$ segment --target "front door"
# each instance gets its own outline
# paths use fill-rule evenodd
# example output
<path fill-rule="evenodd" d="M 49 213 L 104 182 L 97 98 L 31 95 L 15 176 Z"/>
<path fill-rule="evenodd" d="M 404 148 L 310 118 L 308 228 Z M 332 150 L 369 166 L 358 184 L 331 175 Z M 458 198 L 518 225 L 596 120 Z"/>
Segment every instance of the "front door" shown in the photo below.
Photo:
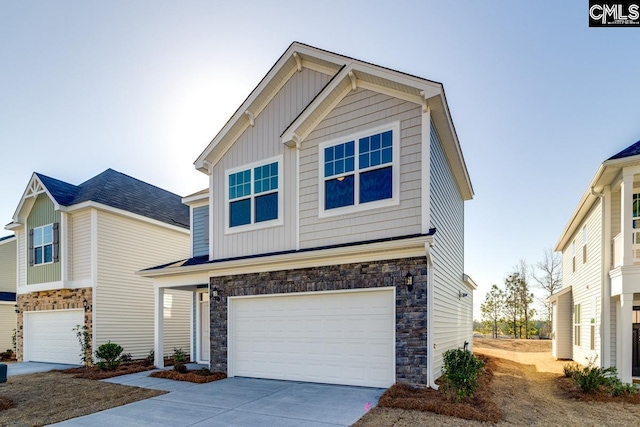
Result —
<path fill-rule="evenodd" d="M 633 326 L 632 357 L 632 376 L 640 376 L 640 323 L 634 323 Z"/>
<path fill-rule="evenodd" d="M 208 292 L 203 292 L 198 294 L 199 313 L 199 318 L 198 320 L 200 340 L 199 351 L 199 362 L 209 362 L 210 346 L 210 327 L 209 304 L 209 296 Z"/>

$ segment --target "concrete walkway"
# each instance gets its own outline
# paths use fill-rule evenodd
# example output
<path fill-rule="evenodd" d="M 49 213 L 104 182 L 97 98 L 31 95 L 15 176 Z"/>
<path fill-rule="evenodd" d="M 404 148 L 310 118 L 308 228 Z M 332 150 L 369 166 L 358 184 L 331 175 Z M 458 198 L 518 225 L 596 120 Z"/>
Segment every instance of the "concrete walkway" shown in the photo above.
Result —
<path fill-rule="evenodd" d="M 35 362 L 16 362 L 14 363 L 7 363 L 7 376 L 9 377 L 18 375 L 33 374 L 33 373 L 46 372 L 53 370 L 62 370 L 81 366 L 80 365 L 58 364 L 53 363 Z"/>
<path fill-rule="evenodd" d="M 204 384 L 197 384 L 148 377 L 146 372 L 113 378 L 105 381 L 129 385 L 171 391 L 167 394 L 55 424 L 57 426 L 73 427 L 102 425 L 155 426 L 163 425 L 180 427 L 231 426 L 288 426 L 305 427 L 350 426 L 376 404 L 384 389 L 247 378 L 236 377 Z"/>

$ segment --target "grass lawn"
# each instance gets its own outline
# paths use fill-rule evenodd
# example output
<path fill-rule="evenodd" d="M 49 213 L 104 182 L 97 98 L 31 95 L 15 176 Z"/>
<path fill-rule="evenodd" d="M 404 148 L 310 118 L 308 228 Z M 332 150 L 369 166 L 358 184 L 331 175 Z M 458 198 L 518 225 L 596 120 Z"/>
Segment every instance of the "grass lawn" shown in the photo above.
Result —
<path fill-rule="evenodd" d="M 75 378 L 71 375 L 55 372 L 33 374 L 10 377 L 6 383 L 0 385 L 0 397 L 10 398 L 16 406 L 0 412 L 0 426 L 41 426 L 97 412 L 103 410 L 167 393 L 162 391 L 125 386 L 86 379 Z"/>

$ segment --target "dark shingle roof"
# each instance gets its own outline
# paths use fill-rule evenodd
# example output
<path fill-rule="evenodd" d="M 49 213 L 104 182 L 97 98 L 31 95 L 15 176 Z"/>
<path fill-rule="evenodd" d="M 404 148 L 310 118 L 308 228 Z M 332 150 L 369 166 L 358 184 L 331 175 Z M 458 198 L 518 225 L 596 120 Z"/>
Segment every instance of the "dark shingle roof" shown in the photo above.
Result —
<path fill-rule="evenodd" d="M 621 151 L 608 159 L 609 160 L 618 159 L 632 156 L 639 155 L 640 153 L 640 141 L 639 141 Z"/>
<path fill-rule="evenodd" d="M 92 201 L 137 214 L 183 228 L 189 228 L 189 207 L 181 203 L 181 197 L 175 194 L 111 169 L 107 170 L 77 186 L 37 173 L 35 173 L 59 205 L 68 206 L 88 201 Z"/>

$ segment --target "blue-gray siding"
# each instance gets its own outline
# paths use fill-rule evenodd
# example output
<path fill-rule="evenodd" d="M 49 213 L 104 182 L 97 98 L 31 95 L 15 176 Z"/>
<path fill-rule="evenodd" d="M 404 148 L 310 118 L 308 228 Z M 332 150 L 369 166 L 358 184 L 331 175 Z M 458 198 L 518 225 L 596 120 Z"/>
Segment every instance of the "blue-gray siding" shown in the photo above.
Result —
<path fill-rule="evenodd" d="M 192 226 L 193 240 L 193 256 L 199 256 L 208 255 L 209 251 L 209 228 L 208 224 L 209 218 L 209 210 L 208 206 L 203 206 L 199 207 L 193 208 L 193 222 Z"/>

